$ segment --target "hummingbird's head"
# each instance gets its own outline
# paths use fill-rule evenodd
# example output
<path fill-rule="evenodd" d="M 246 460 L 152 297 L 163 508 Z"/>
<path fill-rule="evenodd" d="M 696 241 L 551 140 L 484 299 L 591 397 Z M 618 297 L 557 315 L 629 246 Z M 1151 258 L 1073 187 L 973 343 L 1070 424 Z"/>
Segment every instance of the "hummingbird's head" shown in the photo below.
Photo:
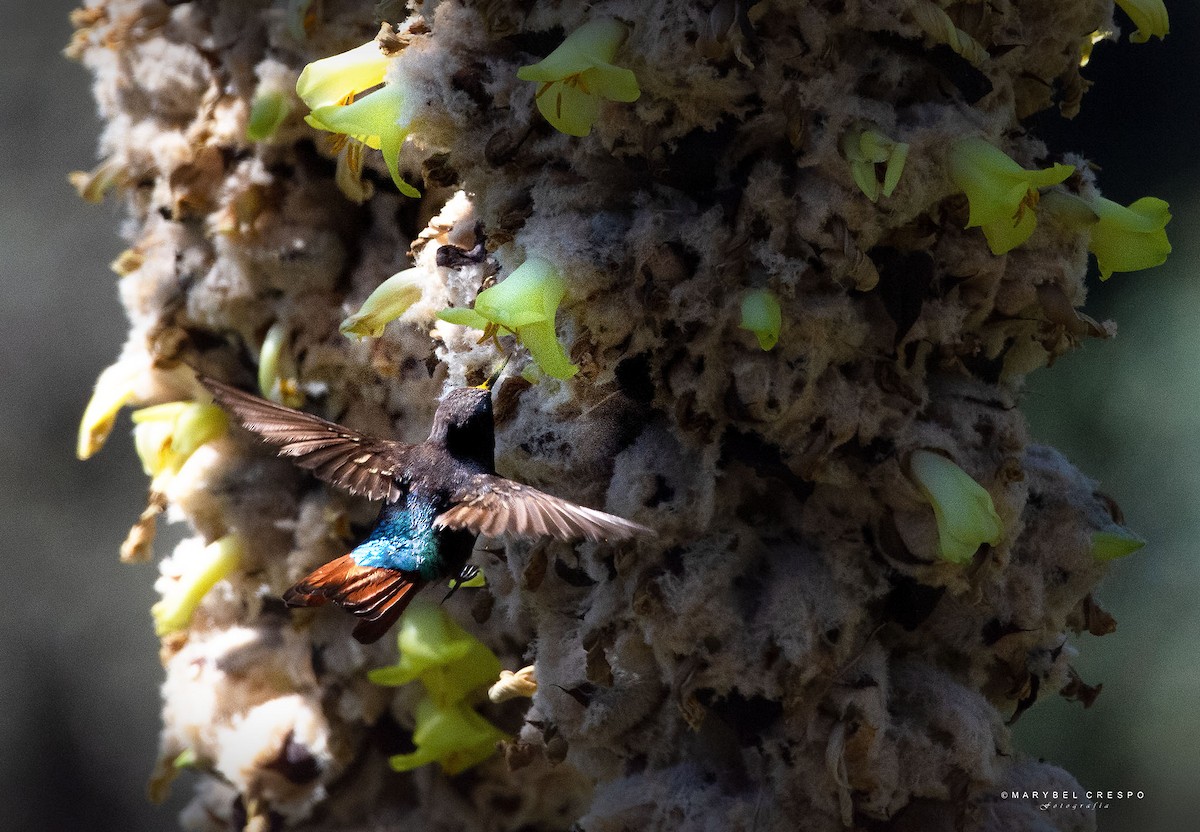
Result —
<path fill-rule="evenodd" d="M 429 441 L 442 444 L 454 456 L 484 463 L 490 469 L 494 467 L 494 424 L 490 390 L 479 387 L 453 389 L 441 402 L 435 414 Z"/>

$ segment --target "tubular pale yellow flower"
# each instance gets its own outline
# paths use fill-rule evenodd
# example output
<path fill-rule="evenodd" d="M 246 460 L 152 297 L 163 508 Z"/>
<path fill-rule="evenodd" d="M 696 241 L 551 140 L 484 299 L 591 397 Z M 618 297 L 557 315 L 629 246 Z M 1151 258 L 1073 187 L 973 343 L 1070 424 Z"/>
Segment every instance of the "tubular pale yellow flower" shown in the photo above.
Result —
<path fill-rule="evenodd" d="M 228 419 L 223 409 L 214 404 L 178 401 L 144 408 L 133 412 L 135 447 L 146 474 L 152 477 L 151 489 L 160 492 L 194 452 L 203 445 L 224 435 L 228 429 Z"/>
<path fill-rule="evenodd" d="M 187 570 L 175 585 L 165 593 L 163 598 L 151 608 L 156 634 L 161 637 L 187 628 L 197 607 L 214 585 L 238 568 L 243 554 L 240 539 L 235 535 L 227 535 L 206 547 L 187 564 Z"/>
<path fill-rule="evenodd" d="M 876 202 L 881 194 L 886 197 L 891 196 L 899 182 L 909 150 L 909 144 L 894 141 L 873 130 L 852 130 L 843 135 L 840 145 L 843 155 L 848 161 L 853 178 L 860 189 L 872 202 Z M 886 163 L 882 185 L 877 177 L 876 165 Z"/>
<path fill-rule="evenodd" d="M 303 403 L 304 398 L 299 386 L 297 369 L 291 353 L 286 350 L 290 333 L 282 321 L 277 321 L 268 329 L 260 350 L 257 382 L 262 395 L 268 399 L 295 408 L 300 407 Z"/>
<path fill-rule="evenodd" d="M 392 276 L 379 285 L 368 297 L 359 310 L 342 321 L 339 328 L 343 334 L 353 337 L 380 337 L 388 323 L 402 316 L 422 295 L 421 270 L 413 268 L 402 271 Z"/>
<path fill-rule="evenodd" d="M 375 685 L 400 686 L 419 679 L 430 697 L 440 707 L 448 707 L 495 680 L 500 671 L 500 661 L 487 647 L 462 628 L 437 605 L 419 599 L 411 605 L 401 618 L 397 640 L 400 652 L 399 664 L 370 671 L 369 678 Z"/>
<path fill-rule="evenodd" d="M 1091 227 L 1088 249 L 1096 256 L 1102 280 L 1106 280 L 1115 272 L 1135 271 L 1160 265 L 1165 262 L 1172 249 L 1164 228 L 1171 219 L 1168 202 L 1152 197 L 1143 197 L 1127 207 L 1101 197 L 1096 197 L 1086 202 L 1099 218 Z"/>
<path fill-rule="evenodd" d="M 397 85 L 391 84 L 349 104 L 343 105 L 330 105 L 314 108 L 306 120 L 312 126 L 351 137 L 371 148 L 380 150 L 393 180 L 399 190 L 407 196 L 419 198 L 420 192 L 402 179 L 398 167 L 400 150 L 408 134 L 409 125 L 405 119 L 405 98 L 403 89 Z"/>
<path fill-rule="evenodd" d="M 1092 545 L 1091 552 L 1093 557 L 1098 561 L 1104 562 L 1129 555 L 1145 546 L 1147 541 L 1127 530 L 1123 529 L 1119 532 L 1094 532 L 1091 541 Z"/>
<path fill-rule="evenodd" d="M 508 670 L 501 670 L 499 680 L 488 689 L 488 699 L 494 703 L 498 703 L 521 697 L 527 698 L 531 697 L 537 692 L 538 686 L 536 676 L 536 669 L 532 664 L 515 672 Z"/>
<path fill-rule="evenodd" d="M 1162 40 L 1169 32 L 1169 16 L 1163 0 L 1115 0 L 1116 4 L 1128 15 L 1137 27 L 1136 31 L 1130 35 L 1130 41 L 1136 43 L 1146 43 L 1152 35 Z"/>
<path fill-rule="evenodd" d="M 949 157 L 952 179 L 968 198 L 970 213 L 966 228 L 981 227 L 993 254 L 1000 255 L 1024 243 L 1032 234 L 1036 226 L 1035 210 L 1040 196 L 1038 189 L 1060 183 L 1074 172 L 1074 166 L 1057 163 L 1045 170 L 1027 170 L 1001 151 L 982 139 L 972 137 L 958 141 L 951 149 Z"/>
<path fill-rule="evenodd" d="M 541 370 L 552 377 L 566 380 L 578 372 L 579 367 L 571 363 L 555 334 L 555 318 L 558 306 L 565 294 L 565 284 L 556 267 L 542 258 L 530 257 L 503 281 L 479 293 L 472 309 L 445 309 L 437 316 L 448 322 L 483 329 L 486 336 L 501 328 L 515 334 L 519 342 L 526 347 Z"/>
<path fill-rule="evenodd" d="M 741 319 L 740 328 L 751 331 L 756 335 L 760 348 L 765 351 L 772 349 L 778 342 L 782 323 L 781 309 L 778 300 L 770 291 L 764 289 L 749 292 L 743 299 L 741 306 Z"/>
<path fill-rule="evenodd" d="M 383 83 L 389 59 L 382 52 L 375 40 L 347 52 L 317 61 L 306 66 L 297 83 L 297 92 L 311 110 L 305 121 L 315 128 L 347 136 L 352 140 L 381 151 L 390 174 L 398 189 L 407 196 L 418 197 L 421 193 L 401 178 L 399 170 L 399 153 L 410 129 L 411 114 L 407 109 L 404 89 L 398 83 L 388 84 L 363 96 L 364 92 Z M 353 160 L 339 158 L 339 184 L 351 199 L 362 201 L 366 195 L 361 187 L 347 189 L 342 181 L 346 178 L 340 166 L 352 167 Z"/>
<path fill-rule="evenodd" d="M 623 24 L 610 17 L 590 21 L 574 31 L 548 56 L 539 63 L 522 67 L 517 72 L 518 79 L 540 83 L 536 98 L 539 111 L 559 131 L 572 136 L 588 136 L 599 114 L 600 99 L 622 102 L 634 102 L 640 97 L 640 90 L 633 72 L 610 63 L 629 32 Z"/>
<path fill-rule="evenodd" d="M 463 702 L 448 706 L 441 706 L 430 697 L 424 697 L 416 708 L 416 725 L 412 739 L 418 750 L 411 753 L 393 756 L 388 762 L 395 771 L 407 771 L 434 762 L 439 763 L 446 774 L 454 775 L 482 762 L 495 753 L 497 742 L 507 739 L 507 735 L 486 720 Z"/>
<path fill-rule="evenodd" d="M 85 461 L 102 448 L 114 425 L 116 417 L 121 408 L 131 400 L 134 394 L 134 389 L 140 369 L 127 362 L 118 361 L 103 371 L 97 380 L 95 388 L 81 419 L 77 443 L 77 457 Z"/>
<path fill-rule="evenodd" d="M 291 109 L 291 102 L 287 94 L 278 90 L 260 88 L 256 93 L 252 103 L 247 126 L 247 138 L 253 141 L 261 141 L 270 138 L 287 117 Z"/>
<path fill-rule="evenodd" d="M 911 456 L 910 469 L 920 490 L 933 507 L 938 528 L 940 556 L 951 563 L 962 564 L 968 563 L 983 543 L 996 545 L 1003 535 L 1003 526 L 988 492 L 953 462 L 940 454 L 925 450 L 917 450 Z"/>
<path fill-rule="evenodd" d="M 89 172 L 79 171 L 74 171 L 68 174 L 68 180 L 84 200 L 93 203 L 100 203 L 110 189 L 125 182 L 126 174 L 119 160 L 114 157 L 110 157 L 99 164 Z"/>
<path fill-rule="evenodd" d="M 313 62 L 305 66 L 298 79 L 296 87 L 297 94 L 312 109 L 339 104 L 383 83 L 389 59 L 383 53 L 374 39 L 348 51 Z"/>

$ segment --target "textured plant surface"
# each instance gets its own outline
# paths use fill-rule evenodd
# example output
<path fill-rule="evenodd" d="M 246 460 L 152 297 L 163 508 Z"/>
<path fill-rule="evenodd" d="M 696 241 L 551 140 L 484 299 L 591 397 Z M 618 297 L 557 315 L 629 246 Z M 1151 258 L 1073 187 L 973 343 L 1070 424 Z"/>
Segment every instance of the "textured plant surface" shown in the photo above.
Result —
<path fill-rule="evenodd" d="M 1071 669 L 1070 633 L 1114 627 L 1091 594 L 1127 533 L 1113 504 L 1053 449 L 1029 445 L 1017 402 L 1022 376 L 1111 327 L 1080 316 L 1089 247 L 1108 273 L 1147 266 L 1162 254 L 1165 204 L 1128 219 L 1101 202 L 1085 159 L 1052 155 L 1020 122 L 1051 106 L 1073 115 L 1087 86 L 1079 66 L 1092 32 L 1113 30 L 1112 5 L 1104 0 L 933 3 L 922 0 L 795 2 L 398 3 L 111 0 L 78 11 L 72 53 L 93 69 L 104 129 L 101 165 L 76 181 L 85 196 L 123 195 L 130 247 L 115 264 L 131 337 L 90 407 L 80 452 L 94 452 L 122 404 L 201 403 L 138 417 L 138 448 L 153 478 L 149 505 L 122 552 L 129 561 L 149 558 L 158 513 L 189 523 L 195 534 L 163 561 L 157 621 L 165 670 L 162 756 L 151 789 L 160 795 L 180 768 L 198 769 L 187 828 L 640 829 L 1094 829 L 1091 813 L 999 798 L 1002 790 L 1076 788 L 1070 774 L 1017 754 L 1004 724 L 1043 695 L 1095 696 Z M 364 431 L 419 441 L 444 390 L 483 380 L 501 354 L 475 330 L 438 318 L 534 257 L 553 265 L 564 286 L 556 332 L 578 372 L 543 372 L 522 356 L 496 392 L 499 472 L 655 528 L 659 537 L 625 545 L 514 544 L 476 552 L 488 587 L 462 590 L 445 608 L 513 668 L 536 665 L 537 694 L 483 710 L 513 737 L 488 762 L 452 778 L 431 766 L 396 775 L 385 758 L 410 751 L 416 692 L 372 684 L 367 671 L 397 663 L 393 638 L 365 648 L 350 638 L 353 621 L 339 610 L 287 611 L 280 591 L 363 536 L 377 508 L 319 484 L 212 415 L 187 363 Z M 307 122 L 294 85 L 304 65 L 369 42 L 385 20 L 386 86 L 365 96 L 402 94 L 407 138 L 395 160 L 386 131 L 365 149 L 330 143 L 335 110 Z M 595 122 L 559 133 L 541 96 L 559 94 L 545 68 L 518 78 L 590 19 L 621 20 L 626 37 L 608 60 L 638 82 L 580 103 Z M 920 481 L 911 458 L 931 451 L 982 488 L 983 530 L 948 544 L 938 486 Z M 377 338 L 347 339 L 338 328 L 387 277 L 405 269 L 403 315 Z M 976 204 L 972 184 L 993 174 L 1019 184 L 999 223 Z M 1149 240 L 1150 254 L 1115 260 L 1111 234 L 1124 221 Z M 1000 164 L 965 139 L 980 139 L 1014 161 Z M 395 177 L 422 193 L 402 196 Z"/>

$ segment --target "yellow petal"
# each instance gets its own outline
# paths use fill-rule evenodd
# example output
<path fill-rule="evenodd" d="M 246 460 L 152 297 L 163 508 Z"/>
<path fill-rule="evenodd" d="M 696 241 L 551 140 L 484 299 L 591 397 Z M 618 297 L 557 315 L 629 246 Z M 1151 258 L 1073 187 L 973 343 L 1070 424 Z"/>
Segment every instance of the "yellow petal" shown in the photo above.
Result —
<path fill-rule="evenodd" d="M 386 69 L 389 60 L 380 50 L 376 41 L 372 40 L 346 52 L 313 62 L 305 66 L 297 82 L 296 92 L 311 109 L 334 105 L 383 83 Z"/>
<path fill-rule="evenodd" d="M 469 308 L 446 308 L 437 313 L 437 318 L 453 324 L 460 325 L 482 330 L 488 327 L 489 321 L 474 310 Z"/>
<path fill-rule="evenodd" d="M 516 74 L 519 79 L 547 83 L 562 79 L 599 65 L 611 63 L 627 34 L 627 28 L 613 18 L 602 18 L 590 21 L 572 32 L 554 51 L 539 63 L 520 68 Z"/>
<path fill-rule="evenodd" d="M 996 255 L 1001 255 L 1017 247 L 1026 242 L 1036 228 L 1036 215 L 1032 209 L 1027 209 L 1023 211 L 1018 210 L 1018 220 L 1006 219 L 983 224 L 981 229 L 985 236 L 991 252 Z"/>
<path fill-rule="evenodd" d="M 889 198 L 896 188 L 903 173 L 909 150 L 909 143 L 895 142 L 892 147 L 888 157 L 885 172 L 885 177 L 882 187 L 882 195 Z"/>
<path fill-rule="evenodd" d="M 141 369 L 119 360 L 103 371 L 97 380 L 95 388 L 81 419 L 77 444 L 78 459 L 85 460 L 102 448 L 115 423 L 116 416 L 122 407 L 132 399 L 136 382 Z"/>
<path fill-rule="evenodd" d="M 1107 561 L 1126 556 L 1140 549 L 1145 546 L 1146 541 L 1133 533 L 1123 529 L 1120 533 L 1108 532 L 1095 532 L 1092 537 L 1092 555 L 1098 561 Z"/>
<path fill-rule="evenodd" d="M 553 321 L 558 306 L 565 294 L 565 284 L 557 269 L 547 260 L 537 257 L 530 257 L 504 280 L 478 294 L 473 310 L 484 318 L 514 331 L 520 326 L 538 322 Z"/>
<path fill-rule="evenodd" d="M 1151 197 L 1139 199 L 1127 207 L 1101 197 L 1096 197 L 1088 203 L 1099 218 L 1090 231 L 1089 250 L 1096 255 L 1102 281 L 1106 280 L 1115 272 L 1133 271 L 1161 265 L 1173 249 L 1164 228 L 1171 219 L 1168 204 L 1163 200 Z"/>
<path fill-rule="evenodd" d="M 395 771 L 406 771 L 431 762 L 439 762 L 445 772 L 452 776 L 485 760 L 496 752 L 496 743 L 508 737 L 463 702 L 449 707 L 440 707 L 428 697 L 418 702 L 413 740 L 418 749 L 415 753 L 393 756 L 388 762 Z"/>
<path fill-rule="evenodd" d="M 1169 19 L 1167 10 L 1163 0 L 1116 0 L 1116 4 L 1129 16 L 1137 27 L 1136 31 L 1130 35 L 1130 41 L 1136 43 L 1146 43 L 1152 35 L 1162 39 L 1169 33 Z"/>
<path fill-rule="evenodd" d="M 163 478 L 175 474 L 198 448 L 226 434 L 228 427 L 228 418 L 222 408 L 212 403 L 177 401 L 139 409 L 133 413 L 135 447 L 146 473 L 156 479 L 151 488 L 161 491 L 164 485 Z"/>
<path fill-rule="evenodd" d="M 571 378 L 579 371 L 579 367 L 571 362 L 569 357 L 557 339 L 553 320 L 519 326 L 516 331 L 518 339 L 529 351 L 530 355 L 541 370 L 551 377 L 565 380 Z"/>
<path fill-rule="evenodd" d="M 151 610 L 157 635 L 162 636 L 187 628 L 196 608 L 213 586 L 238 568 L 243 555 L 241 543 L 236 535 L 228 535 L 207 546 L 186 565 L 186 572 L 178 581 Z"/>
<path fill-rule="evenodd" d="M 290 353 L 286 349 L 290 335 L 288 327 L 281 321 L 276 321 L 267 331 L 259 353 L 258 382 L 260 392 L 263 397 L 290 407 L 299 407 L 303 402 L 303 397 L 299 390 L 296 365 Z"/>
<path fill-rule="evenodd" d="M 1073 166 L 1058 164 L 1044 170 L 1026 170 L 1000 150 L 982 139 L 972 137 L 956 142 L 949 155 L 951 177 L 969 199 L 970 216 L 966 228 L 1005 221 L 1015 223 L 1017 214 L 1029 197 L 1030 191 L 1062 182 L 1075 171 Z"/>
<path fill-rule="evenodd" d="M 247 138 L 253 141 L 261 141 L 271 137 L 289 114 L 291 107 L 291 102 L 286 94 L 279 90 L 260 89 L 256 94 L 252 104 L 247 127 Z"/>
<path fill-rule="evenodd" d="M 953 462 L 940 454 L 925 450 L 917 450 L 911 455 L 910 468 L 918 488 L 933 506 L 939 537 L 939 553 L 942 558 L 953 563 L 962 564 L 968 562 L 983 543 L 997 544 L 1003 535 L 1003 526 L 988 492 Z"/>
<path fill-rule="evenodd" d="M 437 605 L 422 600 L 411 605 L 401 618 L 397 641 L 400 652 L 399 662 L 395 665 L 370 671 L 369 679 L 379 685 L 402 685 L 419 679 L 434 702 L 443 707 L 459 701 L 494 680 L 500 669 L 499 660 L 489 649 L 461 627 Z"/>
<path fill-rule="evenodd" d="M 742 302 L 740 327 L 750 331 L 756 335 L 760 348 L 765 351 L 772 349 L 778 343 L 782 322 L 781 308 L 775 296 L 767 290 L 756 290 L 747 293 Z"/>
<path fill-rule="evenodd" d="M 400 317 L 422 296 L 421 270 L 413 268 L 402 271 L 388 278 L 371 293 L 357 312 L 344 319 L 338 329 L 347 336 L 380 337 L 388 323 Z"/>
<path fill-rule="evenodd" d="M 175 420 L 148 420 L 140 424 L 136 424 L 133 430 L 135 449 L 142 464 L 143 470 L 148 476 L 156 477 L 166 469 L 170 462 L 170 442 Z"/>
<path fill-rule="evenodd" d="M 627 33 L 627 27 L 614 19 L 604 18 L 589 22 L 569 35 L 563 43 L 541 62 L 520 68 L 517 74 L 519 79 L 537 82 L 541 85 L 536 96 L 536 103 L 541 114 L 559 131 L 574 136 L 587 136 L 598 116 L 601 98 L 623 102 L 631 102 L 639 99 L 640 91 L 635 74 L 627 68 L 614 66 L 611 62 Z"/>
<path fill-rule="evenodd" d="M 640 96 L 640 89 L 635 74 L 629 69 L 602 63 L 583 72 L 581 78 L 585 87 L 592 93 L 608 100 L 626 103 L 636 101 Z"/>
<path fill-rule="evenodd" d="M 600 101 L 598 97 L 564 81 L 555 81 L 547 88 L 539 91 L 536 100 L 539 111 L 554 128 L 567 135 L 582 137 L 589 135 L 593 125 L 598 117 L 600 108 Z"/>
<path fill-rule="evenodd" d="M 411 114 L 406 106 L 406 100 L 403 88 L 397 84 L 390 84 L 347 105 L 332 105 L 315 108 L 306 119 L 312 126 L 353 137 L 370 147 L 380 150 L 393 180 L 401 192 L 410 197 L 417 197 L 421 194 L 401 178 L 398 167 L 400 150 L 408 135 Z"/>

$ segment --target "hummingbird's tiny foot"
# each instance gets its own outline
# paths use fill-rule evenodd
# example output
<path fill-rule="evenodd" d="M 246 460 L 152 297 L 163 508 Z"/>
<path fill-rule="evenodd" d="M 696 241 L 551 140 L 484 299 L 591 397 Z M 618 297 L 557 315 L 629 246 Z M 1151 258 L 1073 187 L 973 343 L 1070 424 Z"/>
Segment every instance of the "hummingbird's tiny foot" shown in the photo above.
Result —
<path fill-rule="evenodd" d="M 451 579 L 449 590 L 440 603 L 445 603 L 461 586 L 475 578 L 479 573 L 479 568 L 472 565 L 468 565 L 464 567 L 457 577 Z"/>

